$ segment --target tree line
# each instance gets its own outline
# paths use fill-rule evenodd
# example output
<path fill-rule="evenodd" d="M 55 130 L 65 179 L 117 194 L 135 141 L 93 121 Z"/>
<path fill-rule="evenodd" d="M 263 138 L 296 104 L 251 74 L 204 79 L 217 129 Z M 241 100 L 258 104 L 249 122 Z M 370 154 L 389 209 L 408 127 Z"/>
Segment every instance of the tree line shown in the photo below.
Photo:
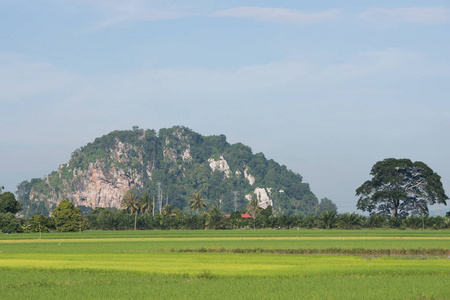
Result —
<path fill-rule="evenodd" d="M 401 218 L 379 215 L 364 216 L 356 213 L 346 213 L 340 214 L 335 211 L 324 211 L 314 216 L 300 216 L 286 215 L 274 216 L 271 205 L 264 209 L 258 207 L 256 199 L 249 201 L 246 210 L 237 211 L 227 215 L 214 206 L 206 210 L 199 208 L 194 195 L 190 204 L 194 211 L 194 214 L 187 214 L 180 210 L 169 205 L 163 206 L 161 212 L 157 211 L 153 214 L 148 210 L 142 210 L 136 206 L 125 206 L 121 210 L 113 208 L 96 208 L 83 216 L 82 211 L 67 200 L 61 201 L 53 211 L 51 217 L 40 215 L 35 215 L 29 218 L 18 218 L 11 212 L 0 214 L 0 230 L 5 233 L 20 232 L 44 232 L 59 231 L 63 232 L 89 230 L 164 230 L 177 229 L 192 230 L 215 229 L 260 229 L 264 228 L 281 229 L 348 229 L 376 228 L 419 229 L 443 229 L 450 228 L 450 213 L 447 217 L 412 216 Z M 195 212 L 198 207 L 199 213 Z"/>

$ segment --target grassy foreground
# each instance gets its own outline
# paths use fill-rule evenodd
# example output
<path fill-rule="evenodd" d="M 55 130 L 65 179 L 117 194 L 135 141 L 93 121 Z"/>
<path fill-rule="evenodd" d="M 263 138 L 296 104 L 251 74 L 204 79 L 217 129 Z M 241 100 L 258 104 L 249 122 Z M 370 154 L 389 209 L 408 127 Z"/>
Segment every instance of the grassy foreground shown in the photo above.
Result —
<path fill-rule="evenodd" d="M 104 298 L 121 299 L 134 297 L 141 298 L 221 299 L 226 298 L 281 299 L 450 299 L 448 284 L 450 280 L 450 261 L 447 254 L 450 249 L 450 231 L 444 231 L 327 231 L 266 231 L 260 230 L 255 233 L 250 231 L 90 232 L 63 234 L 45 234 L 42 240 L 37 240 L 35 235 L 16 235 L 2 236 L 0 240 L 0 289 L 5 299 L 43 298 L 84 299 Z M 401 249 L 403 254 L 393 256 L 377 255 L 383 251 L 360 255 L 309 255 L 285 254 L 281 251 L 263 252 L 269 249 L 281 250 L 347 249 L 347 254 L 359 249 L 374 250 Z M 433 249 L 441 249 L 441 255 L 428 255 L 427 251 Z M 424 250 L 417 256 L 413 250 Z"/>

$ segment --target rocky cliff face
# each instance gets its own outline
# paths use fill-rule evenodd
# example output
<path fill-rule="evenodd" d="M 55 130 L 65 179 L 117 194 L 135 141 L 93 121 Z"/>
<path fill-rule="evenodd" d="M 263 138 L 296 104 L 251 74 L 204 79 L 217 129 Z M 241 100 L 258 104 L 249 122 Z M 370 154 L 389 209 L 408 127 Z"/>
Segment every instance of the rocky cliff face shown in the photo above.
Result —
<path fill-rule="evenodd" d="M 315 205 L 317 200 L 310 190 L 308 185 L 301 182 L 301 176 L 290 171 L 271 160 L 267 160 L 262 154 L 253 155 L 250 148 L 241 144 L 228 145 L 224 136 L 204 137 L 184 127 L 177 126 L 169 129 L 161 129 L 158 134 L 151 130 L 116 131 L 102 137 L 74 152 L 70 161 L 63 165 L 43 179 L 34 179 L 30 182 L 23 182 L 19 187 L 19 200 L 28 210 L 28 214 L 37 213 L 39 209 L 49 212 L 61 199 L 68 199 L 78 206 L 97 207 L 110 207 L 121 208 L 121 199 L 130 190 L 138 194 L 146 192 L 154 196 L 157 189 L 157 183 L 161 183 L 165 199 L 181 209 L 188 209 L 187 200 L 194 191 L 200 192 L 209 200 L 208 204 L 217 206 L 227 212 L 234 208 L 233 192 L 238 191 L 240 196 L 240 209 L 245 209 L 247 200 L 256 195 L 261 207 L 274 206 L 275 210 L 286 213 L 299 200 L 306 207 Z"/>
<path fill-rule="evenodd" d="M 94 208 L 99 207 L 111 207 L 120 208 L 122 199 L 125 193 L 134 187 L 139 188 L 143 187 L 142 180 L 144 176 L 151 176 L 151 172 L 147 172 L 143 174 L 132 168 L 122 167 L 128 164 L 134 159 L 143 165 L 145 165 L 141 154 L 131 145 L 118 141 L 115 147 L 110 150 L 110 160 L 113 162 L 111 167 L 107 167 L 107 163 L 103 160 L 98 160 L 88 163 L 87 169 L 76 168 L 71 168 L 70 163 L 62 165 L 58 168 L 57 174 L 50 174 L 45 179 L 46 185 L 51 188 L 50 197 L 37 188 L 30 190 L 30 198 L 36 201 L 46 201 L 52 204 L 56 204 L 63 199 L 68 199 L 78 206 L 82 205 Z M 52 177 L 56 177 L 62 184 L 64 188 L 63 191 L 52 185 Z M 129 153 L 132 149 L 138 154 L 136 158 L 131 158 Z M 68 178 L 64 176 L 64 169 L 71 174 Z"/>

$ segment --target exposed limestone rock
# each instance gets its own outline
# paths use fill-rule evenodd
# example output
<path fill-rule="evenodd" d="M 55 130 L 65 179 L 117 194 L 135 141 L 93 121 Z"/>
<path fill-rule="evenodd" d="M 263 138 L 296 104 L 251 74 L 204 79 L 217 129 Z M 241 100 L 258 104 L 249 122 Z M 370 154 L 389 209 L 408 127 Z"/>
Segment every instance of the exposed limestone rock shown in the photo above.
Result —
<path fill-rule="evenodd" d="M 108 169 L 104 163 L 97 161 L 89 163 L 87 170 L 76 169 L 69 170 L 73 177 L 69 182 L 63 181 L 62 184 L 66 187 L 64 195 L 60 194 L 55 190 L 51 190 L 52 197 L 45 197 L 41 194 L 37 195 L 32 189 L 30 192 L 30 199 L 39 200 L 44 200 L 52 204 L 56 204 L 65 199 L 72 201 L 77 206 L 82 205 L 89 206 L 93 208 L 100 207 L 111 207 L 120 208 L 122 199 L 125 193 L 133 187 L 142 187 L 142 175 L 133 169 L 124 169 L 111 165 Z M 131 145 L 118 142 L 115 148 L 111 150 L 110 157 L 119 164 L 129 160 L 128 152 L 137 149 Z M 62 178 L 61 173 L 63 168 L 68 168 L 69 164 L 64 164 L 59 167 L 57 171 L 60 179 Z M 50 186 L 49 176 L 46 176 L 46 183 Z M 142 153 L 137 153 L 140 160 L 142 163 Z M 151 179 L 151 173 L 147 167 L 147 174 Z"/>
<path fill-rule="evenodd" d="M 173 133 L 170 137 L 170 139 L 168 135 L 165 139 L 163 150 L 164 160 L 170 162 L 176 163 L 180 157 L 184 162 L 188 162 L 192 161 L 192 158 L 190 150 L 190 142 L 189 137 L 187 134 L 187 128 L 178 127 Z"/>
<path fill-rule="evenodd" d="M 165 148 L 163 152 L 165 162 L 166 161 L 176 162 L 177 158 L 177 154 L 175 149 L 169 148 Z"/>
<path fill-rule="evenodd" d="M 268 207 L 269 205 L 272 206 L 273 206 L 273 202 L 270 198 L 271 192 L 271 188 L 255 188 L 254 195 L 255 193 L 258 200 L 258 206 L 264 209 Z M 249 201 L 252 199 L 253 195 L 254 194 L 248 194 L 244 197 Z"/>
<path fill-rule="evenodd" d="M 106 175 L 100 168 L 97 168 L 90 164 L 87 174 L 87 178 L 79 178 L 85 181 L 84 189 L 78 191 L 67 196 L 77 205 L 82 205 L 94 207 L 113 207 L 120 208 L 122 196 L 130 189 L 138 184 L 127 174 L 121 169 L 112 167 Z M 105 179 L 107 178 L 111 178 L 111 180 Z"/>
<path fill-rule="evenodd" d="M 256 181 L 255 177 L 248 173 L 248 167 L 246 167 L 244 171 L 244 177 L 248 180 L 250 185 L 254 185 L 254 184 Z"/>
<path fill-rule="evenodd" d="M 188 162 L 192 161 L 192 157 L 190 151 L 190 145 L 188 145 L 188 146 L 185 150 L 182 155 L 182 159 L 184 162 Z"/>
<path fill-rule="evenodd" d="M 208 159 L 209 165 L 211 167 L 212 171 L 218 170 L 222 172 L 224 172 L 226 177 L 229 177 L 231 172 L 230 169 L 230 168 L 227 162 L 224 158 L 223 156 L 220 156 L 219 160 L 215 161 L 217 160 L 211 159 L 213 158 Z"/>

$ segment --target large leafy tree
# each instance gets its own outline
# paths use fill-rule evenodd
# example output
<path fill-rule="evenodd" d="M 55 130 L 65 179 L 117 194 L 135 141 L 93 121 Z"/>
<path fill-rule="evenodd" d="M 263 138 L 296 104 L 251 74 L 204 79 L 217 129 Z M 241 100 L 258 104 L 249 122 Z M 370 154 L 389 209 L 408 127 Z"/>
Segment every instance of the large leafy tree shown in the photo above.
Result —
<path fill-rule="evenodd" d="M 52 217 L 57 231 L 64 232 L 77 231 L 82 224 L 82 215 L 80 209 L 74 206 L 73 203 L 67 200 L 62 200 L 55 208 L 52 213 Z"/>
<path fill-rule="evenodd" d="M 15 216 L 13 213 L 7 212 L 9 213 L 4 214 L 0 214 L 0 232 L 9 233 L 18 232 L 22 232 L 22 230 L 20 222 Z"/>
<path fill-rule="evenodd" d="M 408 159 L 398 159 L 390 158 L 378 162 L 373 166 L 370 173 L 374 178 L 365 182 L 356 191 L 356 195 L 360 197 L 357 204 L 357 208 L 361 210 L 370 212 L 372 214 L 378 213 L 384 215 L 390 215 L 393 217 L 423 214 L 428 213 L 428 206 L 437 203 L 446 205 L 447 195 L 446 195 L 441 182 L 440 176 L 437 174 L 423 162 L 413 162 Z"/>
<path fill-rule="evenodd" d="M 21 210 L 22 210 L 22 208 L 20 204 L 15 198 L 14 194 L 10 192 L 5 192 L 0 194 L 0 213 L 10 213 L 15 214 Z"/>

